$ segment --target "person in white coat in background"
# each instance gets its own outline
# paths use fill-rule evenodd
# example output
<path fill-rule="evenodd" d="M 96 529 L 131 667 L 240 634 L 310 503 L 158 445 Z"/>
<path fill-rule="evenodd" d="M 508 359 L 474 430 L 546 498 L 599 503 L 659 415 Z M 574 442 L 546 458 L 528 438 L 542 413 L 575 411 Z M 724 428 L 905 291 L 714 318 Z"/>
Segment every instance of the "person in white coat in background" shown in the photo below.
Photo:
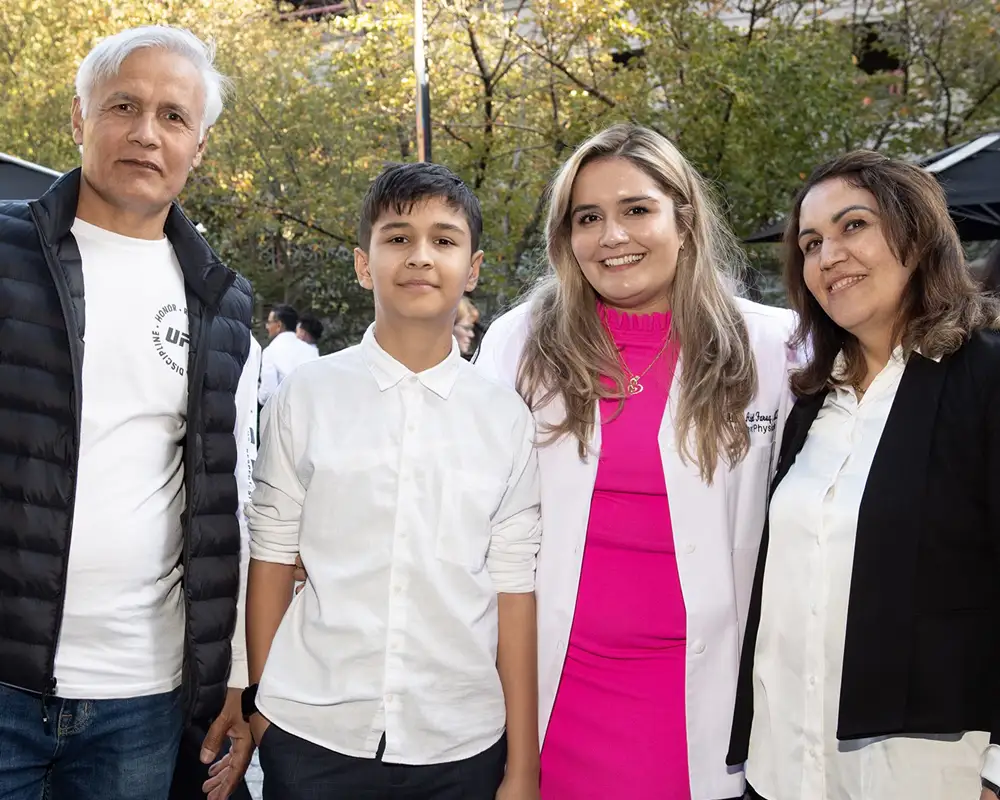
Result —
<path fill-rule="evenodd" d="M 319 358 L 319 351 L 317 346 L 297 336 L 299 316 L 293 307 L 279 303 L 271 308 L 265 326 L 271 341 L 263 351 L 258 392 L 258 402 L 262 408 L 284 380 L 300 365 Z"/>
<path fill-rule="evenodd" d="M 626 797 L 630 800 L 717 800 L 739 797 L 745 789 L 742 771 L 725 765 L 743 632 L 778 439 L 790 407 L 789 374 L 794 356 L 788 346 L 796 320 L 791 312 L 759 305 L 733 296 L 743 257 L 695 170 L 672 144 L 653 130 L 619 124 L 584 142 L 563 166 L 554 181 L 546 228 L 549 269 L 526 301 L 493 322 L 483 341 L 475 364 L 501 382 L 516 386 L 534 412 L 538 426 L 543 532 L 537 575 L 542 799 L 551 800 Z"/>

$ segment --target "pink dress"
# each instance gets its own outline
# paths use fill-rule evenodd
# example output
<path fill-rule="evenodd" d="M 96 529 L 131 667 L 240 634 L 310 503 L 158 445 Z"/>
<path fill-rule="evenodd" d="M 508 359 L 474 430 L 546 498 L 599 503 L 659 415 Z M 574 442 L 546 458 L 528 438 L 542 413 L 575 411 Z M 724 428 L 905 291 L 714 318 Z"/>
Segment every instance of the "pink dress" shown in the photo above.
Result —
<path fill-rule="evenodd" d="M 602 401 L 602 443 L 571 636 L 557 696 L 541 754 L 541 798 L 549 800 L 690 800 L 685 719 L 686 614 L 677 568 L 664 474 L 657 439 L 677 358 L 675 346 L 671 345 L 641 380 L 644 390 L 626 399 L 622 413 L 613 419 L 617 401 Z M 601 308 L 628 369 L 638 375 L 650 364 L 662 345 L 670 324 L 668 314 L 628 315 Z"/>

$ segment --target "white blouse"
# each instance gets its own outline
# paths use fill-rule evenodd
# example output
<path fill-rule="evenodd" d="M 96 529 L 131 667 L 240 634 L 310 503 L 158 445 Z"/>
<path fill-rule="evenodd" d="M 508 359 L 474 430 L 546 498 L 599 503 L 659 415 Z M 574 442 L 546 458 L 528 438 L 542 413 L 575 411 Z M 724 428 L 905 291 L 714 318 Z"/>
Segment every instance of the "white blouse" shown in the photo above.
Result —
<path fill-rule="evenodd" d="M 960 736 L 895 736 L 840 742 L 836 738 L 848 608 L 858 516 L 868 475 L 905 368 L 903 353 L 899 348 L 859 402 L 853 390 L 841 388 L 830 391 L 793 466 L 775 491 L 770 507 L 770 540 L 763 584 L 762 607 L 753 678 L 754 713 L 747 766 L 747 780 L 766 800 L 909 800 L 953 800 L 980 797 L 980 770 L 990 735 L 981 731 Z M 991 761 L 996 758 L 996 748 L 989 748 Z"/>

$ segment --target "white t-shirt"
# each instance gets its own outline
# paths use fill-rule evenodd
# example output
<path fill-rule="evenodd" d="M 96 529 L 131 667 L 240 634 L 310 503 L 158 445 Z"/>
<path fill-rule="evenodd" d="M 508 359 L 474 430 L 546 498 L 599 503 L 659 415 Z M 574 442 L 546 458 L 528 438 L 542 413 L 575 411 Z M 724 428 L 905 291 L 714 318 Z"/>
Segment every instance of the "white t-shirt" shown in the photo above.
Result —
<path fill-rule="evenodd" d="M 169 240 L 148 241 L 121 236 L 77 219 L 72 228 L 82 258 L 85 293 L 82 419 L 76 499 L 62 625 L 55 661 L 56 695 L 67 698 L 102 699 L 136 697 L 169 691 L 180 685 L 185 621 L 181 582 L 182 514 L 185 507 L 182 441 L 186 431 L 188 327 L 184 281 L 180 267 Z"/>

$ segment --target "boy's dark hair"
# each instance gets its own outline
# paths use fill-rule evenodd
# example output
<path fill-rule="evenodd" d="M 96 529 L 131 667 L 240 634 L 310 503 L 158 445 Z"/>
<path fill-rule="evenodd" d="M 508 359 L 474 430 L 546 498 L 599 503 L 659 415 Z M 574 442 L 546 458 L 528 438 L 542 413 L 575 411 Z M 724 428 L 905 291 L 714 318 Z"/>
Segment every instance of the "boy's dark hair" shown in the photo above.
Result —
<path fill-rule="evenodd" d="M 285 331 L 295 332 L 299 318 L 297 312 L 292 306 L 285 304 L 277 304 L 271 307 L 271 311 L 277 321 L 281 323 Z"/>
<path fill-rule="evenodd" d="M 472 252 L 478 251 L 482 230 L 482 213 L 479 201 L 470 188 L 454 173 L 442 165 L 423 162 L 388 165 L 370 185 L 363 200 L 359 223 L 359 244 L 366 253 L 370 247 L 372 230 L 378 218 L 389 209 L 400 215 L 407 214 L 415 204 L 433 198 L 441 199 L 454 209 L 464 214 L 471 233 Z"/>
<path fill-rule="evenodd" d="M 314 315 L 310 313 L 304 313 L 299 319 L 299 326 L 312 338 L 313 342 L 318 342 L 323 333 L 324 327 L 321 321 Z"/>

